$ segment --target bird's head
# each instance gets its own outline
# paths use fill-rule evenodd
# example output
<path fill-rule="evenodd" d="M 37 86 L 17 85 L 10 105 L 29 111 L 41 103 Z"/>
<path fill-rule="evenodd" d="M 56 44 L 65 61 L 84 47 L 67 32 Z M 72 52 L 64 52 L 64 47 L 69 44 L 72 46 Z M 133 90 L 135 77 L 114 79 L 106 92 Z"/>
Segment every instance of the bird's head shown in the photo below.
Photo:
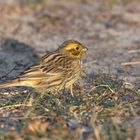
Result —
<path fill-rule="evenodd" d="M 82 44 L 78 41 L 72 40 L 68 40 L 64 42 L 59 48 L 59 52 L 64 54 L 66 56 L 72 59 L 81 59 L 81 58 L 83 55 L 87 50 L 87 48 Z"/>

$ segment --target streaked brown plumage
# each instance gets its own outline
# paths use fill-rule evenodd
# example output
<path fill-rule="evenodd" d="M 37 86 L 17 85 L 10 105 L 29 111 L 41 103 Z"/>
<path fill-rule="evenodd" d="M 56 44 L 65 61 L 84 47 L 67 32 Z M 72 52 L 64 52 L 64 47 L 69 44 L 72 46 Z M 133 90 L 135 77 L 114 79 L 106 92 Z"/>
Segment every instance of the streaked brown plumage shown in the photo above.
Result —
<path fill-rule="evenodd" d="M 16 79 L 3 83 L 0 84 L 0 88 L 2 88 L 14 86 L 30 86 L 42 92 L 47 91 L 52 91 L 50 92 L 57 91 L 58 91 L 64 88 L 70 88 L 76 80 L 80 77 L 81 73 L 81 59 L 83 55 L 87 49 L 79 42 L 74 40 L 67 40 L 69 41 L 65 41 L 58 49 L 54 51 L 49 53 L 43 57 L 41 59 L 39 63 L 38 64 L 31 67 L 27 70 L 20 76 Z"/>

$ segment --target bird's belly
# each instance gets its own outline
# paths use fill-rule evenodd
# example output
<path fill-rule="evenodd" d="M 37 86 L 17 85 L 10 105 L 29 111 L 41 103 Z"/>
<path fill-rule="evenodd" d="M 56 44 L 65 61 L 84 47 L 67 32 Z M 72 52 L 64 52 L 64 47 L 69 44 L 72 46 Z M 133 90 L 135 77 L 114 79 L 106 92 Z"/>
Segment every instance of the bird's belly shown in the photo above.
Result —
<path fill-rule="evenodd" d="M 74 74 L 66 80 L 66 83 L 65 88 L 68 88 L 69 87 L 76 82 L 80 75 L 80 72 L 77 72 Z"/>

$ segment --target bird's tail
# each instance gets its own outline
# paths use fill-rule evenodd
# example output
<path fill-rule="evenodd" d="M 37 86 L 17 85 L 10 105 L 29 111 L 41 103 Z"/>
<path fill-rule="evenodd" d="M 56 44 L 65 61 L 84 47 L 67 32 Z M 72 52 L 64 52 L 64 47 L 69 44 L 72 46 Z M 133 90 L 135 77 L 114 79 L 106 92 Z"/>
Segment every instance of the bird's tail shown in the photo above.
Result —
<path fill-rule="evenodd" d="M 15 80 L 11 80 L 7 82 L 1 83 L 0 84 L 0 88 L 14 87 L 19 86 L 27 86 L 27 83 L 26 85 L 25 80 L 13 79 Z"/>

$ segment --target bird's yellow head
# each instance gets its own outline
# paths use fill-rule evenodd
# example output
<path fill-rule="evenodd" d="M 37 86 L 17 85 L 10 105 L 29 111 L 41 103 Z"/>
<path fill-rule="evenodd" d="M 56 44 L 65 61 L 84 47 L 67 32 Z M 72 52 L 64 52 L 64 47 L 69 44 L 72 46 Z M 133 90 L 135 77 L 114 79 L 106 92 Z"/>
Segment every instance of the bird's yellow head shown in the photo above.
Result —
<path fill-rule="evenodd" d="M 81 58 L 83 55 L 87 50 L 87 48 L 79 42 L 74 40 L 69 40 L 65 41 L 59 48 L 59 51 L 65 55 L 66 56 L 72 59 L 81 59 Z"/>

